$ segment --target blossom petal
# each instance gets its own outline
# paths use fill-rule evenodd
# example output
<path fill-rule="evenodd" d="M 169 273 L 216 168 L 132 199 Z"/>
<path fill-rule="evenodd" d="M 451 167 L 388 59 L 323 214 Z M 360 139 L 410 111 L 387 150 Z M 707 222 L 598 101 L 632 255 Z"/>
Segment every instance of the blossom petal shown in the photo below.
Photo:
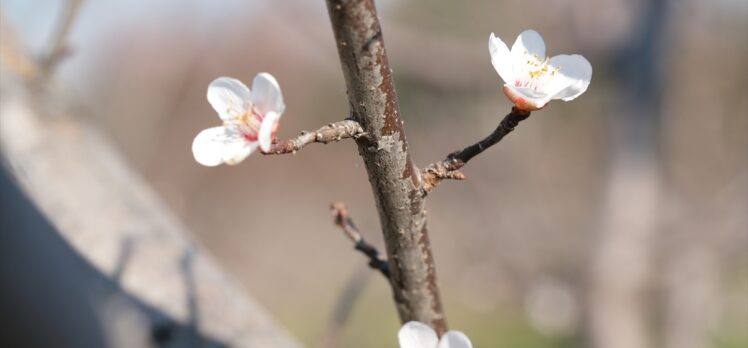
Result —
<path fill-rule="evenodd" d="M 513 61 L 511 53 L 506 45 L 502 40 L 491 33 L 488 44 L 490 56 L 491 56 L 491 63 L 501 78 L 508 84 L 513 84 L 515 79 L 513 69 Z"/>
<path fill-rule="evenodd" d="M 258 147 L 257 141 L 248 141 L 242 132 L 239 127 L 231 125 L 225 126 L 224 127 L 225 137 L 229 140 L 225 142 L 223 153 L 223 162 L 230 165 L 235 165 L 242 161 Z"/>
<path fill-rule="evenodd" d="M 528 99 L 543 99 L 547 98 L 547 94 L 529 87 L 516 87 L 508 84 L 504 85 L 509 88 L 517 94 Z"/>
<path fill-rule="evenodd" d="M 205 166 L 216 166 L 223 163 L 224 150 L 227 144 L 233 141 L 228 137 L 223 127 L 213 127 L 201 131 L 194 139 L 192 145 L 193 156 L 197 162 Z"/>
<path fill-rule="evenodd" d="M 273 134 L 277 128 L 277 126 L 281 116 L 281 114 L 273 112 L 268 112 L 270 113 L 266 114 L 263 120 L 258 133 L 258 138 L 259 144 L 262 150 L 266 152 L 270 150 L 272 143 Z"/>
<path fill-rule="evenodd" d="M 552 99 L 561 99 L 565 101 L 573 100 L 586 91 L 590 83 L 592 73 L 592 69 L 591 65 L 587 59 L 580 55 L 558 55 L 550 59 L 550 65 L 555 68 L 561 67 L 545 89 Z"/>
<path fill-rule="evenodd" d="M 545 44 L 540 34 L 533 30 L 529 29 L 522 32 L 517 38 L 511 49 L 512 55 L 521 62 L 525 60 L 523 57 L 526 53 L 530 55 L 536 55 L 541 60 L 545 58 Z"/>
<path fill-rule="evenodd" d="M 468 337 L 463 333 L 459 331 L 449 331 L 443 335 L 439 343 L 438 348 L 472 348 L 472 345 Z"/>
<path fill-rule="evenodd" d="M 226 77 L 219 77 L 209 85 L 207 93 L 207 99 L 211 105 L 223 120 L 228 120 L 233 119 L 245 113 L 248 109 L 250 92 L 246 85 L 237 79 Z"/>
<path fill-rule="evenodd" d="M 235 165 L 241 162 L 253 152 L 258 146 L 258 142 L 244 142 L 241 147 L 234 147 L 228 150 L 224 155 L 224 162 L 229 165 Z"/>
<path fill-rule="evenodd" d="M 537 91 L 531 88 L 516 87 L 506 84 L 505 84 L 503 88 L 504 93 L 513 104 L 520 109 L 530 111 L 538 110 L 544 107 L 550 100 L 546 94 Z"/>
<path fill-rule="evenodd" d="M 282 114 L 285 108 L 281 91 L 278 83 L 272 75 L 268 73 L 260 73 L 253 79 L 252 90 L 250 96 L 251 100 L 259 112 L 264 115 L 270 112 L 274 112 L 278 114 Z"/>
<path fill-rule="evenodd" d="M 241 133 L 236 130 L 222 126 L 209 128 L 202 131 L 197 135 L 193 141 L 192 148 L 193 155 L 196 161 L 205 166 L 216 166 L 224 163 L 235 164 L 247 157 L 258 145 L 246 141 Z"/>
<path fill-rule="evenodd" d="M 398 337 L 400 348 L 427 348 L 436 347 L 438 343 L 438 338 L 434 330 L 425 324 L 415 321 L 410 321 L 403 325 L 399 331 Z"/>

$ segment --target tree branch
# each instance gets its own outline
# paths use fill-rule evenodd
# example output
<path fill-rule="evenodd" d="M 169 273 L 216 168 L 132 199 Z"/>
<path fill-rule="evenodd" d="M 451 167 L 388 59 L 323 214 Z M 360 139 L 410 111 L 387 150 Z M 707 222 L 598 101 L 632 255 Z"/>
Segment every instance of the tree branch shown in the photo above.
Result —
<path fill-rule="evenodd" d="M 390 279 L 389 266 L 387 260 L 382 258 L 378 250 L 373 246 L 364 240 L 354 223 L 343 203 L 338 202 L 331 204 L 331 208 L 334 219 L 334 223 L 341 228 L 349 239 L 354 242 L 355 249 L 360 251 L 370 259 L 368 265 L 373 269 L 379 270 L 388 280 Z"/>
<path fill-rule="evenodd" d="M 321 143 L 325 144 L 348 138 L 352 138 L 356 139 L 365 135 L 365 133 L 359 123 L 353 120 L 344 120 L 329 124 L 313 132 L 302 131 L 297 138 L 276 142 L 272 145 L 270 150 L 262 153 L 266 155 L 293 154 L 307 145 L 313 143 Z"/>
<path fill-rule="evenodd" d="M 440 336 L 447 328 L 436 283 L 436 273 L 428 236 L 420 173 L 411 160 L 397 102 L 397 97 L 385 49 L 382 32 L 373 0 L 326 0 L 328 10 L 345 80 L 352 118 L 360 123 L 367 135 L 356 140 L 359 150 L 367 171 L 378 210 L 387 252 L 392 290 L 399 316 L 403 323 L 413 320 L 422 322 L 433 327 Z"/>
<path fill-rule="evenodd" d="M 444 179 L 449 179 L 462 180 L 466 178 L 463 173 L 459 171 L 468 161 L 503 139 L 503 137 L 512 132 L 518 123 L 526 119 L 530 116 L 530 112 L 518 109 L 514 106 L 510 113 L 506 115 L 495 130 L 484 139 L 461 150 L 451 153 L 442 161 L 433 163 L 422 169 L 421 173 L 423 181 L 423 188 L 424 192 L 428 193 Z"/>

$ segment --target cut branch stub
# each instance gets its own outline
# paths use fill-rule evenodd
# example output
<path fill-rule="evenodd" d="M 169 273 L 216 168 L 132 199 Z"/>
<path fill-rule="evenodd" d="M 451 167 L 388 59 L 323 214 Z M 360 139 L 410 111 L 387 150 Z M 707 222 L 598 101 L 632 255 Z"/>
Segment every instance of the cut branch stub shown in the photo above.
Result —
<path fill-rule="evenodd" d="M 431 325 L 440 335 L 447 329 L 436 284 L 435 270 L 427 231 L 420 173 L 411 161 L 400 117 L 395 90 L 384 46 L 382 33 L 373 0 L 327 0 L 328 10 L 346 83 L 352 118 L 359 122 L 368 136 L 357 139 L 360 154 L 364 161 L 377 205 L 390 265 L 391 284 L 401 322 L 415 320 Z"/>

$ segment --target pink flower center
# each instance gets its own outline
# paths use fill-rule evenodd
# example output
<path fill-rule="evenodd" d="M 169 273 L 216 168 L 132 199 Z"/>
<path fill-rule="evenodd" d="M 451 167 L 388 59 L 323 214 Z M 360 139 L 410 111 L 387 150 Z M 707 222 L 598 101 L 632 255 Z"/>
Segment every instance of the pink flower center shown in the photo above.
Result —
<path fill-rule="evenodd" d="M 550 57 L 545 57 L 542 61 L 538 55 L 534 54 L 530 56 L 528 51 L 525 51 L 526 61 L 519 69 L 517 76 L 518 76 L 514 84 L 515 87 L 524 88 L 530 88 L 536 91 L 540 91 L 561 68 L 560 66 L 554 68 L 554 67 L 550 65 Z"/>
<path fill-rule="evenodd" d="M 254 105 L 250 105 L 249 110 L 240 115 L 237 116 L 232 120 L 224 122 L 234 126 L 239 130 L 246 141 L 251 142 L 256 142 L 258 139 L 258 133 L 264 119 L 264 117 Z"/>

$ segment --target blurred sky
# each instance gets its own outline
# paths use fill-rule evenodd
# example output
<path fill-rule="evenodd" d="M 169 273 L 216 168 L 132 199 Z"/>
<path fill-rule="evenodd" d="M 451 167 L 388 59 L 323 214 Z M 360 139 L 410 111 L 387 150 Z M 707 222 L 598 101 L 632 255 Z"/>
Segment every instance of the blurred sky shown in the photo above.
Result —
<path fill-rule="evenodd" d="M 98 52 L 90 49 L 105 43 L 112 33 L 123 30 L 134 30 L 134 25 L 149 28 L 154 28 L 175 20 L 179 21 L 187 19 L 195 30 L 191 35 L 194 40 L 210 39 L 214 35 L 221 35 L 222 31 L 234 27 L 237 23 L 226 23 L 238 19 L 231 15 L 237 11 L 241 14 L 241 21 L 248 22 L 255 20 L 255 15 L 264 16 L 273 9 L 266 6 L 291 7 L 301 7 L 304 13 L 324 19 L 325 11 L 323 1 L 307 0 L 283 1 L 283 4 L 266 0 L 216 0 L 212 1 L 190 0 L 162 0 L 158 1 L 138 0 L 107 0 L 105 1 L 85 1 L 79 17 L 71 33 L 69 40 L 76 51 L 77 58 L 63 64 L 60 74 L 66 83 L 77 89 L 82 82 L 79 78 L 81 71 L 87 69 L 90 57 Z M 42 52 L 49 42 L 65 1 L 61 0 L 2 0 L 2 9 L 6 17 L 31 52 Z M 748 1 L 740 0 L 717 0 L 708 2 L 708 6 L 718 8 L 729 13 L 742 13 L 748 16 Z M 377 1 L 380 13 L 397 7 L 398 1 Z M 548 4 L 550 9 L 554 11 L 576 1 L 566 0 L 555 0 Z M 319 23 L 326 28 L 328 23 Z"/>

